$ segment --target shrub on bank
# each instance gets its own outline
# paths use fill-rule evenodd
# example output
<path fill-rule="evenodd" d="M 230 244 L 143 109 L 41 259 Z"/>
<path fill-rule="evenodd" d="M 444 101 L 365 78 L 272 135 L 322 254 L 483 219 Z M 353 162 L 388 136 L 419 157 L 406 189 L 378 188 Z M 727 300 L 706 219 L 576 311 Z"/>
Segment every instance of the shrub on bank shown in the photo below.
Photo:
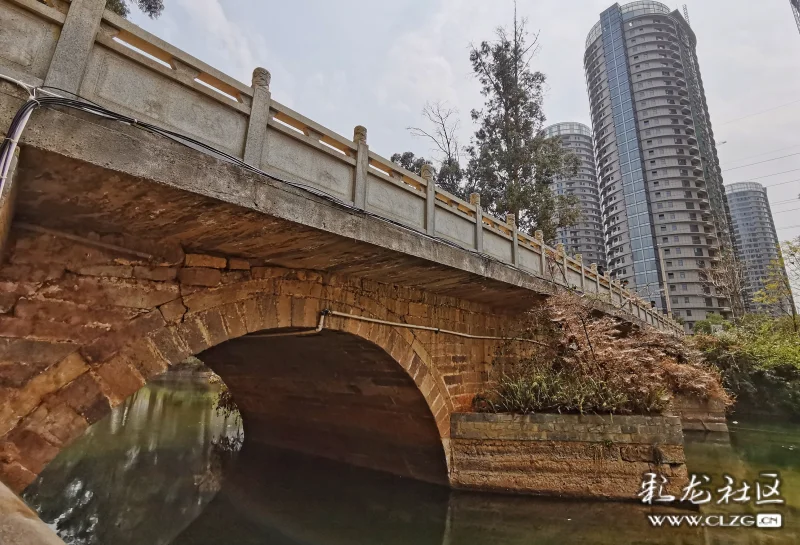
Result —
<path fill-rule="evenodd" d="M 778 416 L 800 421 L 800 337 L 794 330 L 790 317 L 775 318 L 763 315 L 748 315 L 737 325 L 727 324 L 723 331 L 712 334 L 697 334 L 689 340 L 693 347 L 703 353 L 704 357 L 720 371 L 724 386 L 736 396 L 736 412 L 742 414 Z"/>
<path fill-rule="evenodd" d="M 532 346 L 520 356 L 521 341 L 507 340 L 499 349 L 493 362 L 492 387 L 474 397 L 474 408 L 480 411 L 521 413 L 548 412 L 591 413 L 658 413 L 666 409 L 675 393 L 718 399 L 730 405 L 730 398 L 722 387 L 719 372 L 704 362 L 701 352 L 688 346 L 681 337 L 660 332 L 652 328 L 625 328 L 614 318 L 596 313 L 589 299 L 566 293 L 549 298 L 545 304 L 529 313 L 514 336 L 538 339 L 542 344 Z"/>

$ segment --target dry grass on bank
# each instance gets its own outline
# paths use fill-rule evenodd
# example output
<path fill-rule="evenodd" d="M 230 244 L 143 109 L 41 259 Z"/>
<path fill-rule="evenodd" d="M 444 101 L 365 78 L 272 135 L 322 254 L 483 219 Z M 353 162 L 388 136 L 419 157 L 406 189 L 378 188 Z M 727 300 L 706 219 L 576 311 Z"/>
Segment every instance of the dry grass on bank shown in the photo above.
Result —
<path fill-rule="evenodd" d="M 550 298 L 543 306 L 528 313 L 515 336 L 536 337 L 547 345 L 538 346 L 523 357 L 519 357 L 519 342 L 510 341 L 500 348 L 493 363 L 493 387 L 474 398 L 475 409 L 482 411 L 520 413 L 547 412 L 640 414 L 662 412 L 676 394 L 718 399 L 730 405 L 731 399 L 722 386 L 719 373 L 705 362 L 700 352 L 688 346 L 683 338 L 650 328 L 625 330 L 616 319 L 593 312 L 591 300 L 567 292 Z"/>

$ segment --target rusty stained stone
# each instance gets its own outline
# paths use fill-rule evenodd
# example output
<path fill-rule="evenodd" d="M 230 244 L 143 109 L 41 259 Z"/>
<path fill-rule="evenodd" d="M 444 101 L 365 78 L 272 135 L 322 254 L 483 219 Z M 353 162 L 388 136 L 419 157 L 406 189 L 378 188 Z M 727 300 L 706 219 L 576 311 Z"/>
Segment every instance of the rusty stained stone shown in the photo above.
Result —
<path fill-rule="evenodd" d="M 36 477 L 36 473 L 25 467 L 19 462 L 21 456 L 17 451 L 17 458 L 11 459 L 12 458 L 4 459 L 1 452 L 4 447 L 4 444 L 11 445 L 11 443 L 4 443 L 0 441 L 0 473 L 3 477 L 3 482 L 16 492 L 21 493 L 28 485 L 34 481 Z"/>
<path fill-rule="evenodd" d="M 0 386 L 22 387 L 29 379 L 45 370 L 78 348 L 76 344 L 71 343 L 49 342 L 24 339 L 0 338 Z"/>
<path fill-rule="evenodd" d="M 178 273 L 178 280 L 183 284 L 191 286 L 195 286 L 214 287 L 220 284 L 222 277 L 221 270 L 212 268 L 181 268 Z"/>
<path fill-rule="evenodd" d="M 90 372 L 85 372 L 61 389 L 56 395 L 59 400 L 65 403 L 73 409 L 76 413 L 80 415 L 90 424 L 96 422 L 110 411 L 111 406 L 109 400 L 102 391 L 97 379 Z"/>
<path fill-rule="evenodd" d="M 227 265 L 227 259 L 223 257 L 217 257 L 208 255 L 188 253 L 185 256 L 184 266 L 188 268 L 204 268 L 225 269 Z"/>
<path fill-rule="evenodd" d="M 232 302 L 239 301 L 257 296 L 271 295 L 274 290 L 274 283 L 270 280 L 253 280 L 244 282 L 231 286 L 223 286 L 213 289 L 200 290 L 184 296 L 183 301 L 190 313 L 197 312 Z"/>
<path fill-rule="evenodd" d="M 181 299 L 176 299 L 158 307 L 163 317 L 166 322 L 179 322 L 187 311 L 187 308 Z"/>
<path fill-rule="evenodd" d="M 67 444 L 82 434 L 88 426 L 87 421 L 60 399 L 56 396 L 50 396 L 31 413 L 22 420 L 14 432 L 8 435 L 12 438 L 20 430 L 30 431 L 43 438 L 51 444 L 59 447 Z"/>
<path fill-rule="evenodd" d="M 149 337 L 155 349 L 169 365 L 173 365 L 182 362 L 188 357 L 195 354 L 183 339 L 179 333 L 176 326 L 171 326 L 159 330 Z"/>
<path fill-rule="evenodd" d="M 228 270 L 251 270 L 251 265 L 249 261 L 245 259 L 237 258 L 228 258 Z"/>
<path fill-rule="evenodd" d="M 145 380 L 135 367 L 130 364 L 128 358 L 123 355 L 117 355 L 114 358 L 95 367 L 92 371 L 98 379 L 98 382 L 103 393 L 110 402 L 112 407 L 117 405 L 123 401 L 129 396 L 140 389 L 144 385 Z"/>
<path fill-rule="evenodd" d="M 137 278 L 162 282 L 168 282 L 176 279 L 178 270 L 176 267 L 160 266 L 161 267 L 136 266 L 133 269 L 133 276 Z"/>
<path fill-rule="evenodd" d="M 150 309 L 173 299 L 179 296 L 178 285 L 168 283 L 147 281 L 138 279 L 124 279 L 100 277 L 91 277 L 68 275 L 61 281 L 44 287 L 38 291 L 40 297 L 96 306 L 111 307 L 115 306 L 131 308 Z"/>
<path fill-rule="evenodd" d="M 130 321 L 123 326 L 95 341 L 82 347 L 81 353 L 88 363 L 92 364 L 104 361 L 119 350 L 122 346 L 157 330 L 166 325 L 165 319 L 158 310 L 153 310 Z"/>
<path fill-rule="evenodd" d="M 19 299 L 14 308 L 13 316 L 27 320 L 56 321 L 70 325 L 77 325 L 92 324 L 112 327 L 130 320 L 140 314 L 142 310 L 117 306 L 111 307 L 101 307 L 94 305 L 80 304 L 68 301 L 50 299 L 26 298 Z"/>
<path fill-rule="evenodd" d="M 45 396 L 54 392 L 86 371 L 89 367 L 76 351 L 43 372 L 32 378 L 24 387 L 14 391 L 13 395 L 6 396 L 0 405 L 0 436 L 8 432 L 17 422 L 21 418 L 27 415 L 39 405 Z"/>
<path fill-rule="evenodd" d="M 20 429 L 13 432 L 7 436 L 6 441 L 13 444 L 16 450 L 18 458 L 8 462 L 18 462 L 21 466 L 29 471 L 35 476 L 43 469 L 45 465 L 57 455 L 59 451 L 59 447 L 50 443 L 42 437 L 30 430 Z"/>
<path fill-rule="evenodd" d="M 127 265 L 91 265 L 73 268 L 68 268 L 69 272 L 85 276 L 97 276 L 106 277 L 127 278 L 131 278 L 134 276 L 133 271 L 133 266 Z"/>

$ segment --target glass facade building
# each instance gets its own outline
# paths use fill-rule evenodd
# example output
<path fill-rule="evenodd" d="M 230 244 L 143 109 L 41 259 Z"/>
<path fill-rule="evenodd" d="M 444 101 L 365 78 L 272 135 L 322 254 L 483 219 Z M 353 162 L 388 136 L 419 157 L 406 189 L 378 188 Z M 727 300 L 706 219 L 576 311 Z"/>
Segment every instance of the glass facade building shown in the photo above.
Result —
<path fill-rule="evenodd" d="M 553 182 L 553 192 L 562 195 L 575 195 L 580 203 L 581 217 L 576 225 L 565 228 L 558 229 L 556 238 L 570 254 L 581 254 L 584 263 L 596 263 L 602 272 L 606 270 L 606 263 L 599 195 L 591 129 L 584 124 L 573 122 L 565 122 L 548 126 L 542 132 L 548 137 L 559 137 L 564 147 L 575 154 L 580 160 L 579 171 L 575 177 L 567 179 L 560 179 Z"/>
<path fill-rule="evenodd" d="M 670 308 L 675 316 L 685 320 L 687 331 L 710 313 L 730 314 L 729 302 L 703 281 L 703 269 L 714 265 L 723 249 L 731 247 L 727 206 L 695 49 L 697 39 L 681 15 L 659 2 L 641 1 L 623 5 L 615 4 L 603 12 L 587 38 L 584 64 L 591 111 L 608 268 L 612 276 L 664 311 Z"/>
<path fill-rule="evenodd" d="M 731 215 L 733 238 L 739 260 L 744 269 L 746 279 L 743 300 L 747 312 L 759 312 L 773 310 L 764 308 L 753 301 L 753 295 L 764 287 L 764 281 L 767 275 L 770 262 L 779 257 L 779 242 L 767 195 L 767 190 L 762 185 L 752 182 L 743 182 L 729 185 L 725 187 Z"/>

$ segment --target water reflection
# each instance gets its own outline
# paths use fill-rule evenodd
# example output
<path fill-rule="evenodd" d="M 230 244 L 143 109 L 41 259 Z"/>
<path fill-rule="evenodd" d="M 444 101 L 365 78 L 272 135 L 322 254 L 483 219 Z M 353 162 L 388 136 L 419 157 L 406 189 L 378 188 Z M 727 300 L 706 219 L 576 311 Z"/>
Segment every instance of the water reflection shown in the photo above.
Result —
<path fill-rule="evenodd" d="M 213 406 L 215 390 L 203 382 L 171 382 L 147 387 L 95 426 L 78 443 L 63 452 L 26 491 L 25 498 L 70 544 L 191 545 L 305 544 L 324 545 L 369 544 L 526 545 L 576 543 L 720 544 L 725 543 L 779 544 L 800 542 L 796 513 L 800 504 L 800 431 L 777 425 L 767 429 L 744 424 L 732 432 L 730 441 L 715 441 L 713 436 L 688 438 L 686 449 L 691 471 L 709 473 L 717 484 L 723 472 L 739 478 L 752 478 L 762 470 L 779 470 L 785 482 L 781 489 L 790 506 L 783 510 L 786 527 L 780 530 L 730 529 L 651 529 L 645 515 L 668 511 L 633 503 L 567 502 L 538 498 L 464 493 L 277 450 L 248 445 L 225 470 L 223 480 L 212 442 L 237 434 L 237 424 L 215 413 Z M 724 512 L 716 508 L 704 508 L 704 512 Z M 726 511 L 742 513 L 738 507 Z"/>
<path fill-rule="evenodd" d="M 165 379 L 141 389 L 105 418 L 89 428 L 84 436 L 59 454 L 26 490 L 23 497 L 45 522 L 50 523 L 66 543 L 78 545 L 136 545 L 140 544 L 167 545 L 187 525 L 198 516 L 219 488 L 219 463 L 212 446 L 219 437 L 237 434 L 238 424 L 233 418 L 218 415 L 212 407 L 217 389 L 202 377 Z"/>

